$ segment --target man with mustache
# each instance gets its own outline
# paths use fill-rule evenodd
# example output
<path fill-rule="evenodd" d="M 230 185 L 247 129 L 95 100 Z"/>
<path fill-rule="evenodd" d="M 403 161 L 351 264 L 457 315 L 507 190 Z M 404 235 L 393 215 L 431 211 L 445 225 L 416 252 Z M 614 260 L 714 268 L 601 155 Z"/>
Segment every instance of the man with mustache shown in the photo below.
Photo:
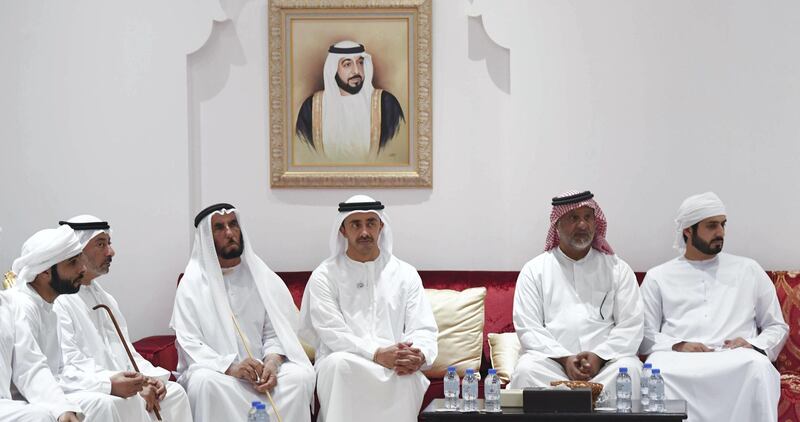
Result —
<path fill-rule="evenodd" d="M 265 394 L 270 393 L 283 420 L 287 422 L 309 422 L 314 388 L 314 370 L 297 336 L 298 312 L 287 286 L 255 253 L 242 227 L 239 211 L 231 204 L 221 203 L 207 207 L 198 214 L 193 222 L 196 228 L 192 253 L 177 292 L 170 326 L 176 331 L 178 355 L 178 381 L 186 389 L 191 405 L 195 422 L 244 421 L 253 401 L 266 402 L 271 421 L 278 420 Z"/>
<path fill-rule="evenodd" d="M 616 256 L 605 238 L 607 226 L 606 218 L 590 192 L 568 191 L 552 199 L 551 223 L 544 252 L 525 264 L 519 275 L 516 287 L 513 310 L 514 325 L 521 344 L 520 358 L 510 381 L 509 388 L 517 388 L 549 386 L 551 381 L 567 379 L 600 382 L 613 398 L 616 390 L 615 381 L 619 368 L 626 367 L 634 383 L 634 393 L 637 397 L 641 364 L 636 355 L 643 333 L 642 303 L 634 273 L 626 262 Z"/>
<path fill-rule="evenodd" d="M 168 381 L 170 373 L 166 369 L 155 367 L 138 353 L 130 342 L 126 320 L 115 299 L 100 285 L 97 278 L 108 273 L 115 252 L 111 244 L 111 231 L 109 223 L 91 215 L 80 215 L 59 223 L 71 227 L 78 235 L 86 265 L 86 271 L 81 281 L 82 288 L 75 295 L 61 295 L 54 306 L 61 328 L 61 347 L 65 365 L 61 376 L 65 391 L 90 391 L 120 397 L 139 402 L 139 406 L 151 415 L 144 420 L 155 419 L 154 409 L 158 410 L 165 421 L 191 421 L 191 412 L 185 392 L 179 384 Z M 118 323 L 141 374 L 135 372 L 112 321 L 104 309 L 93 310 L 99 303 L 108 306 Z"/>
<path fill-rule="evenodd" d="M 682 204 L 676 218 L 675 247 L 682 255 L 649 270 L 642 285 L 645 314 L 645 334 L 641 349 L 642 354 L 650 354 L 647 361 L 664 372 L 666 398 L 687 400 L 688 421 L 776 421 L 780 391 L 780 376 L 773 364 L 786 340 L 788 331 L 773 284 L 764 271 L 754 260 L 721 252 L 723 247 L 727 218 L 725 206 L 713 191 L 688 197 Z"/>
<path fill-rule="evenodd" d="M 437 341 L 438 329 L 416 269 L 392 255 L 392 233 L 381 203 L 367 196 L 357 194 L 339 205 L 339 211 L 331 232 L 330 245 L 332 255 L 315 269 L 306 287 L 301 307 L 302 337 L 316 348 L 317 393 L 320 403 L 319 422 L 411 422 L 416 420 L 429 380 L 420 372 L 435 361 L 438 351 Z"/>
<path fill-rule="evenodd" d="M 84 270 L 78 240 L 71 228 L 42 230 L 36 233 L 24 243 L 21 256 L 13 262 L 11 272 L 16 278 L 16 286 L 10 294 L 0 292 L 0 392 L 0 422 L 43 422 L 48 421 L 77 422 L 82 409 L 75 402 L 66 398 L 54 375 L 58 362 L 51 362 L 42 354 L 42 346 L 49 351 L 58 341 L 56 322 L 51 311 L 52 301 L 62 292 L 73 291 Z"/>
<path fill-rule="evenodd" d="M 396 97 L 386 90 L 373 88 L 373 65 L 371 56 L 362 45 L 352 41 L 342 41 L 330 46 L 323 70 L 324 90 L 316 92 L 304 101 L 298 113 L 296 125 L 296 133 L 300 140 L 327 160 L 343 162 L 361 162 L 377 158 L 378 154 L 398 132 L 401 124 L 405 123 L 403 111 Z"/>
<path fill-rule="evenodd" d="M 41 230 L 24 243 L 22 254 L 12 265 L 12 270 L 17 276 L 17 282 L 13 292 L 18 308 L 19 318 L 26 323 L 46 360 L 50 370 L 68 399 L 79 404 L 86 416 L 86 421 L 103 421 L 120 422 L 149 420 L 143 402 L 123 399 L 141 391 L 144 383 L 144 377 L 134 372 L 126 372 L 118 376 L 128 379 L 110 394 L 83 388 L 81 383 L 85 378 L 74 379 L 63 356 L 60 341 L 61 336 L 60 327 L 53 303 L 62 295 L 72 295 L 79 291 L 86 272 L 85 261 L 81 253 L 81 244 L 73 229 L 67 226 L 62 226 L 57 229 Z M 39 259 L 42 252 L 57 245 L 69 244 L 75 251 L 65 255 L 69 257 L 43 270 Z"/>

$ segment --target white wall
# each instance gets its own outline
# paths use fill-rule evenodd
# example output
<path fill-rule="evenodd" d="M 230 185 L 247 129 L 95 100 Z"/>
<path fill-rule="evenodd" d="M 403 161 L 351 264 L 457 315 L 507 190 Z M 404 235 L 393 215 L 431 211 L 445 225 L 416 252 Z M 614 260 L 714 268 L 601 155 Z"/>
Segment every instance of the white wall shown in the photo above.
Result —
<path fill-rule="evenodd" d="M 550 196 L 574 187 L 594 190 L 609 220 L 609 243 L 638 271 L 673 257 L 671 220 L 681 200 L 692 193 L 715 189 L 729 208 L 728 251 L 754 257 L 767 269 L 797 269 L 800 226 L 794 219 L 800 205 L 793 171 L 800 155 L 800 4 L 789 1 L 654 1 L 624 0 L 597 2 L 541 1 L 434 1 L 434 189 L 356 190 L 270 189 L 267 157 L 266 2 L 262 0 L 208 2 L 68 2 L 14 2 L 0 16 L 0 46 L 6 57 L 0 67 L 0 189 L 3 205 L 0 209 L 0 268 L 9 268 L 23 241 L 37 229 L 86 211 L 111 220 L 118 255 L 104 286 L 116 295 L 130 323 L 133 338 L 167 331 L 176 274 L 184 268 L 190 245 L 191 219 L 199 207 L 217 201 L 231 201 L 243 211 L 245 228 L 258 252 L 275 270 L 310 270 L 327 255 L 327 241 L 337 202 L 360 191 L 386 202 L 396 236 L 395 253 L 421 269 L 516 269 L 541 250 L 547 228 Z"/>
<path fill-rule="evenodd" d="M 0 209 L 0 267 L 4 273 L 18 255 L 23 241 L 37 230 L 55 226 L 58 221 L 87 212 L 110 220 L 113 225 L 113 240 L 118 252 L 104 285 L 117 297 L 131 325 L 131 335 L 136 338 L 157 332 L 166 332 L 174 295 L 175 276 L 184 268 L 192 212 L 189 208 L 188 187 L 186 54 L 199 48 L 207 38 L 218 6 L 197 1 L 170 1 L 168 6 L 159 1 L 121 2 L 91 1 L 29 1 L 4 4 L 0 19 L 0 49 L 5 57 L 0 68 L 0 160 L 0 189 L 2 205 Z"/>

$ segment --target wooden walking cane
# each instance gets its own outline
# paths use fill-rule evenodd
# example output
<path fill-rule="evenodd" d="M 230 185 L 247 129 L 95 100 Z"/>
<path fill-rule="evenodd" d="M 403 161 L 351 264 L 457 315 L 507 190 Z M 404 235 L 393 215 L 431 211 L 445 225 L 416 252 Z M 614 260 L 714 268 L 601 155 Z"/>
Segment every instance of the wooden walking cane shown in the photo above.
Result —
<path fill-rule="evenodd" d="M 249 358 L 254 359 L 248 344 L 250 343 L 246 339 L 240 328 L 236 319 L 233 314 L 230 314 L 237 332 L 242 341 L 246 352 Z M 283 422 L 276 405 L 269 391 L 264 391 L 272 407 L 279 422 Z"/>
<path fill-rule="evenodd" d="M 105 309 L 109 316 L 124 347 L 126 351 L 130 361 L 133 367 L 136 372 L 141 373 L 136 363 L 124 337 L 118 324 L 112 312 L 108 306 L 103 304 L 99 304 L 91 309 L 96 310 L 100 308 Z M 159 421 L 163 421 L 158 410 L 154 406 L 153 411 L 156 417 Z"/>

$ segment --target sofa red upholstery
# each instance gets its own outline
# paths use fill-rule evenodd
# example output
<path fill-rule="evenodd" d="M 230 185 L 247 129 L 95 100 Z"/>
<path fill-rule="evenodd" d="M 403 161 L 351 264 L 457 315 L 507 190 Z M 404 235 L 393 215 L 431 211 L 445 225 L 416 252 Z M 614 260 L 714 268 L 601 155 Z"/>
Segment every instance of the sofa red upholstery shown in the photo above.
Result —
<path fill-rule="evenodd" d="M 779 421 L 800 421 L 800 276 L 800 272 L 775 271 L 769 273 L 775 285 L 785 321 L 790 325 L 789 337 L 776 362 L 776 366 L 781 374 L 781 397 L 778 408 Z"/>
<path fill-rule="evenodd" d="M 512 305 L 518 271 L 419 271 L 425 288 L 461 290 L 473 287 L 487 287 L 485 302 L 484 350 L 481 371 L 485 374 L 490 364 L 487 336 L 491 333 L 513 332 Z M 800 272 L 773 271 L 767 273 L 775 284 L 785 319 L 790 326 L 790 336 L 776 363 L 777 368 L 781 374 L 781 399 L 779 405 L 779 421 L 800 421 L 800 321 Z M 135 348 L 146 358 L 155 364 L 172 371 L 176 369 L 177 359 L 173 336 L 156 336 L 143 339 L 134 343 Z M 294 299 L 295 304 L 299 307 L 305 285 L 310 276 L 311 272 L 280 272 L 279 275 L 287 285 Z M 425 396 L 423 408 L 435 398 L 443 397 L 443 385 L 441 379 L 433 379 Z M 637 271 L 636 276 L 640 284 L 644 277 L 644 273 Z"/>

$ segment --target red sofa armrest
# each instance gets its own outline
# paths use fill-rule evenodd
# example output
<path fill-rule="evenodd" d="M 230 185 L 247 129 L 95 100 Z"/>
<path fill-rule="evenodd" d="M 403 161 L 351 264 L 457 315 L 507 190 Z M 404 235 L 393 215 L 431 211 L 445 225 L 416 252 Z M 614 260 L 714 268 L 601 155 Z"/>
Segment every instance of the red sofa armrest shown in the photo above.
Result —
<path fill-rule="evenodd" d="M 137 352 L 154 365 L 166 369 L 172 373 L 177 370 L 177 350 L 175 346 L 175 335 L 163 335 L 161 336 L 152 336 L 141 339 L 133 343 L 133 345 Z M 169 379 L 174 380 L 174 375 L 171 375 Z"/>

